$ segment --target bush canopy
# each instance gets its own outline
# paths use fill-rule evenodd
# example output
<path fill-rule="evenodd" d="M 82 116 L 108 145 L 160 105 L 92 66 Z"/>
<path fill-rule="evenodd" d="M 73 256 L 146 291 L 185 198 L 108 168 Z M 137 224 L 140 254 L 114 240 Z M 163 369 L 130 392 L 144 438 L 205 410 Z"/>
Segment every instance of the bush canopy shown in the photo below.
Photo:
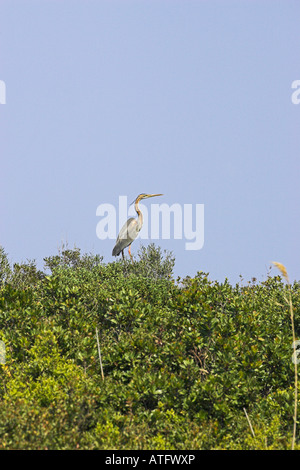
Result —
<path fill-rule="evenodd" d="M 193 278 L 174 280 L 173 271 L 175 261 L 173 255 L 152 244 L 141 248 L 133 263 L 127 260 L 104 264 L 101 255 L 82 254 L 78 248 L 61 250 L 58 255 L 45 258 L 45 269 L 41 272 L 32 261 L 11 266 L 3 247 L 0 255 L 0 449 L 148 449 L 152 450 L 241 449 L 289 449 L 292 442 L 295 384 L 290 314 L 286 300 L 289 286 L 280 276 L 269 276 L 261 284 L 253 280 L 245 285 L 210 280 L 208 273 L 200 272 Z M 291 288 L 296 336 L 299 329 L 300 287 L 295 281 Z M 300 436 L 297 428 L 295 449 L 300 449 Z"/>

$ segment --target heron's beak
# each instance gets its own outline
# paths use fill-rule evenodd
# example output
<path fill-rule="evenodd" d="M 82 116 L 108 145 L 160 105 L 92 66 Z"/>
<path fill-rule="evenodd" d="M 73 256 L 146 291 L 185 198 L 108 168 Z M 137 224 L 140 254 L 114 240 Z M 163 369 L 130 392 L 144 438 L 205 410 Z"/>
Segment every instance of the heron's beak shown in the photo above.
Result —
<path fill-rule="evenodd" d="M 152 197 L 161 196 L 164 194 L 151 194 L 153 195 L 148 195 L 146 196 L 147 198 Z"/>
<path fill-rule="evenodd" d="M 157 196 L 161 196 L 164 194 L 145 194 L 141 199 L 140 197 L 140 201 L 142 199 L 144 199 Z M 134 204 L 136 202 L 136 198 L 135 201 L 134 199 L 130 205 Z"/>

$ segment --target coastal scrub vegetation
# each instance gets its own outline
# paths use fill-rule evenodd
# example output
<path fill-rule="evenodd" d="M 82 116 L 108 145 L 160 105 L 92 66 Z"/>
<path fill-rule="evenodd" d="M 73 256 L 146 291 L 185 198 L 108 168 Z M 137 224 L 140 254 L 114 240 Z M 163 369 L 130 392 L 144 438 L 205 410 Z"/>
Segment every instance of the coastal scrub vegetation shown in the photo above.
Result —
<path fill-rule="evenodd" d="M 293 423 L 295 408 L 295 362 L 298 356 L 292 339 L 299 337 L 300 283 L 287 284 L 280 275 L 269 276 L 262 282 L 252 280 L 244 285 L 211 280 L 208 273 L 200 272 L 193 278 L 173 279 L 174 256 L 151 244 L 140 249 L 133 262 L 122 260 L 106 264 L 100 255 L 82 254 L 79 248 L 61 250 L 57 255 L 46 257 L 44 270 L 39 270 L 33 261 L 11 265 L 4 249 L 0 248 L 0 340 L 6 356 L 0 356 L 0 449 L 149 449 L 153 450 L 240 449 L 290 449 L 293 438 Z M 294 426 L 294 449 L 300 449 L 300 430 Z M 294 320 L 292 336 L 290 311 Z"/>

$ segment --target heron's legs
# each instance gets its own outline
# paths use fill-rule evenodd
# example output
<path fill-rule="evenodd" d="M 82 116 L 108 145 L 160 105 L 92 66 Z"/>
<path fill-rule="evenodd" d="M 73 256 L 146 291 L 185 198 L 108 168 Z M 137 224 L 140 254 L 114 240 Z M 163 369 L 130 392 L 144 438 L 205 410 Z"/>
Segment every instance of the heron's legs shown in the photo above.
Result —
<path fill-rule="evenodd" d="M 131 252 L 131 243 L 128 248 L 128 252 L 130 256 L 132 262 L 133 262 L 133 258 Z"/>
<path fill-rule="evenodd" d="M 122 257 L 124 261 L 124 250 L 122 250 Z"/>

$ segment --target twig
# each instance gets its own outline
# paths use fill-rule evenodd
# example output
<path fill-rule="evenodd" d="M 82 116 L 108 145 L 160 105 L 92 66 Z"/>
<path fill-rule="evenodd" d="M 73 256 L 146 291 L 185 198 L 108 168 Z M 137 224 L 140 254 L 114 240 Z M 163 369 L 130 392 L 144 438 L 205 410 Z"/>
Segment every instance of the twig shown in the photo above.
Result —
<path fill-rule="evenodd" d="M 289 296 L 288 300 L 284 295 L 284 300 L 289 304 L 291 321 L 293 342 L 294 354 L 293 352 L 294 362 L 295 387 L 294 398 L 294 406 L 293 429 L 292 446 L 292 450 L 294 450 L 296 437 L 297 414 L 298 396 L 298 375 L 297 364 L 298 362 L 296 358 L 296 340 L 294 322 L 294 317 L 292 299 L 292 291 L 290 282 L 288 274 L 285 266 L 277 262 L 272 263 L 278 268 L 285 279 L 288 286 Z"/>
<path fill-rule="evenodd" d="M 250 428 L 252 434 L 255 439 L 255 434 L 253 429 L 249 418 L 247 412 L 245 408 L 243 408 L 245 414 Z"/>
<path fill-rule="evenodd" d="M 291 287 L 290 283 L 288 284 L 289 290 L 289 301 L 291 320 L 293 341 L 294 355 L 295 360 L 294 363 L 295 389 L 294 394 L 295 394 L 294 399 L 294 418 L 293 433 L 292 446 L 292 450 L 294 450 L 295 445 L 296 433 L 297 415 L 298 393 L 298 373 L 297 369 L 296 350 L 296 340 L 294 322 L 293 307 L 292 302 Z"/>
<path fill-rule="evenodd" d="M 99 339 L 97 326 L 96 328 L 96 335 L 98 351 L 100 365 L 101 371 L 102 380 L 104 380 L 104 375 L 103 371 L 101 355 Z"/>

